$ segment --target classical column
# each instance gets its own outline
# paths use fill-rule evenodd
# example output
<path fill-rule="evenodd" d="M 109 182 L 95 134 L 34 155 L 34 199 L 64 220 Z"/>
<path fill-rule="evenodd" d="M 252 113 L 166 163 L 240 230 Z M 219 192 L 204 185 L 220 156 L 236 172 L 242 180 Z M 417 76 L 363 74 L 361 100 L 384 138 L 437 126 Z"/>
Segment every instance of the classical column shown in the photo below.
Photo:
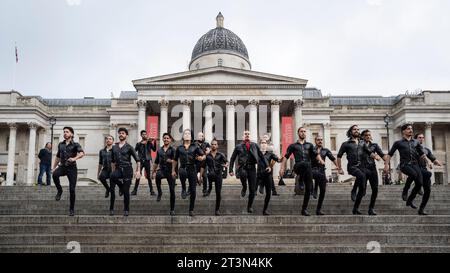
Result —
<path fill-rule="evenodd" d="M 118 142 L 117 131 L 118 124 L 112 123 L 111 123 L 109 127 L 110 129 L 110 135 L 114 137 L 114 141 L 117 142 Z"/>
<path fill-rule="evenodd" d="M 294 139 L 298 140 L 298 136 L 297 131 L 301 126 L 303 126 L 302 108 L 303 104 L 303 100 L 299 99 L 294 101 L 295 109 L 294 114 L 295 112 L 295 122 L 294 135 Z"/>
<path fill-rule="evenodd" d="M 205 114 L 205 125 L 204 130 L 205 134 L 204 136 L 206 141 L 210 143 L 213 138 L 213 131 L 212 133 L 213 128 L 212 113 L 212 108 L 214 104 L 214 100 L 211 100 L 209 99 L 203 102 L 206 104 L 204 112 Z"/>
<path fill-rule="evenodd" d="M 249 117 L 250 115 L 249 126 L 250 134 L 251 134 L 250 138 L 252 142 L 257 142 L 258 140 L 258 109 L 259 101 L 254 99 L 249 101 L 250 107 L 250 112 Z"/>
<path fill-rule="evenodd" d="M 160 142 L 162 145 L 163 141 L 163 134 L 167 132 L 168 132 L 168 111 L 169 101 L 165 100 L 161 100 L 158 102 L 160 106 L 160 130 L 159 128 L 160 134 Z"/>
<path fill-rule="evenodd" d="M 280 151 L 280 106 L 282 102 L 283 101 L 277 100 L 272 100 L 271 103 L 271 124 L 272 132 L 273 150 L 274 154 L 278 156 L 281 156 Z M 273 173 L 274 179 L 278 178 L 280 166 L 279 164 L 275 164 Z"/>
<path fill-rule="evenodd" d="M 184 100 L 180 102 L 183 104 L 183 130 L 188 129 L 192 129 L 191 126 L 191 109 L 190 111 L 191 103 L 192 103 L 191 100 Z"/>
<path fill-rule="evenodd" d="M 16 141 L 17 129 L 17 124 L 15 123 L 8 123 L 10 130 L 9 138 L 8 151 L 7 173 L 7 175 L 6 186 L 13 186 L 14 184 L 14 180 L 15 160 Z"/>
<path fill-rule="evenodd" d="M 30 122 L 29 124 L 28 122 L 29 130 L 29 142 L 28 153 L 27 174 L 27 178 L 26 182 L 28 186 L 33 185 L 34 183 L 35 166 L 35 162 L 36 154 L 35 155 L 36 147 L 36 136 L 37 124 L 35 123 Z"/>
<path fill-rule="evenodd" d="M 227 155 L 229 162 L 233 151 L 235 147 L 235 107 L 237 103 L 236 101 L 231 99 L 226 101 L 227 106 L 226 107 L 227 114 L 226 115 L 227 124 L 226 128 L 227 150 Z"/>
<path fill-rule="evenodd" d="M 324 123 L 323 126 L 323 138 L 324 142 L 323 144 L 325 148 L 331 149 L 331 138 L 330 134 L 331 124 L 329 123 Z"/>
<path fill-rule="evenodd" d="M 431 150 L 432 151 L 433 151 L 432 138 L 432 127 L 433 123 L 431 122 L 426 122 L 425 125 L 425 146 Z M 435 183 L 434 168 L 433 169 L 429 171 L 432 173 L 431 182 L 433 184 Z"/>
<path fill-rule="evenodd" d="M 141 140 L 140 139 L 140 133 L 142 130 L 146 130 L 146 110 L 147 102 L 143 100 L 139 100 L 137 103 L 138 107 L 138 124 L 137 141 Z"/>

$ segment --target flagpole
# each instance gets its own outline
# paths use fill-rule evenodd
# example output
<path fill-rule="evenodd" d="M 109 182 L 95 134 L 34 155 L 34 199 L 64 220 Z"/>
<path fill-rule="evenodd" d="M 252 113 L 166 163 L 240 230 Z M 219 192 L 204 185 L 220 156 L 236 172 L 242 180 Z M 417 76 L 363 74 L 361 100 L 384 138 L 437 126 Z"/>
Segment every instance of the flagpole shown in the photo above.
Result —
<path fill-rule="evenodd" d="M 12 91 L 15 91 L 16 80 L 17 66 L 18 61 L 16 60 L 18 60 L 17 45 L 15 42 L 15 59 L 13 72 L 13 76 Z"/>

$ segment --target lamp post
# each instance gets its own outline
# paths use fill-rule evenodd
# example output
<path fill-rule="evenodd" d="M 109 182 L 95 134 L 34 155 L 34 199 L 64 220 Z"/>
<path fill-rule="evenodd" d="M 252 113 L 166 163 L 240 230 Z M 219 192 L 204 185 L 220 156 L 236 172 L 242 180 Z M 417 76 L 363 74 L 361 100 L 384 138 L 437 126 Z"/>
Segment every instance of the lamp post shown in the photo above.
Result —
<path fill-rule="evenodd" d="M 56 123 L 56 119 L 53 115 L 51 118 L 50 116 L 49 122 L 51 126 L 51 142 L 50 140 L 52 147 L 53 150 L 53 138 L 54 130 L 54 126 Z"/>
<path fill-rule="evenodd" d="M 389 124 L 391 120 L 391 118 L 387 112 L 384 118 L 385 125 L 386 129 L 387 137 L 387 149 L 389 152 L 390 143 L 389 138 L 390 140 L 389 129 Z M 386 183 L 384 184 L 392 184 L 391 179 L 390 170 L 391 172 L 391 163 L 390 161 L 388 162 L 389 166 L 389 173 L 387 173 L 385 174 L 387 179 L 385 181 Z"/>

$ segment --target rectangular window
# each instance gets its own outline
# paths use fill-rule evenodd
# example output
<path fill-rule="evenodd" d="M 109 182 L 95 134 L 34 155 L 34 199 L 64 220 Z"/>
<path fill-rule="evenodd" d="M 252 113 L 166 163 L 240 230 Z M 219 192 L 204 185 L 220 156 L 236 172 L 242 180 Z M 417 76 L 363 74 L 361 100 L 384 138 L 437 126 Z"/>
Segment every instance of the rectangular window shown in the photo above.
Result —
<path fill-rule="evenodd" d="M 86 137 L 84 136 L 80 136 L 79 139 L 79 143 L 84 150 L 85 148 L 85 143 Z"/>
<path fill-rule="evenodd" d="M 381 141 L 382 150 L 385 151 L 387 151 L 389 149 L 388 144 L 388 138 L 386 136 L 382 136 Z"/>
<path fill-rule="evenodd" d="M 330 150 L 332 151 L 336 151 L 336 136 L 332 136 L 331 138 L 330 136 Z"/>

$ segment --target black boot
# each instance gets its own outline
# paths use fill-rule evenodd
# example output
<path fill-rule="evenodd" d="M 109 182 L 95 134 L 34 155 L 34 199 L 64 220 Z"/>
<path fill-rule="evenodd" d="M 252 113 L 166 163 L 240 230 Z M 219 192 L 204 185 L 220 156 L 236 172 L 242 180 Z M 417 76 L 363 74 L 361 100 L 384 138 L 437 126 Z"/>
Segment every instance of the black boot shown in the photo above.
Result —
<path fill-rule="evenodd" d="M 304 208 L 301 212 L 301 215 L 306 216 L 310 216 L 309 212 L 305 209 Z"/>
<path fill-rule="evenodd" d="M 375 216 L 378 214 L 373 210 L 375 209 L 371 208 L 368 210 L 368 215 Z"/>

